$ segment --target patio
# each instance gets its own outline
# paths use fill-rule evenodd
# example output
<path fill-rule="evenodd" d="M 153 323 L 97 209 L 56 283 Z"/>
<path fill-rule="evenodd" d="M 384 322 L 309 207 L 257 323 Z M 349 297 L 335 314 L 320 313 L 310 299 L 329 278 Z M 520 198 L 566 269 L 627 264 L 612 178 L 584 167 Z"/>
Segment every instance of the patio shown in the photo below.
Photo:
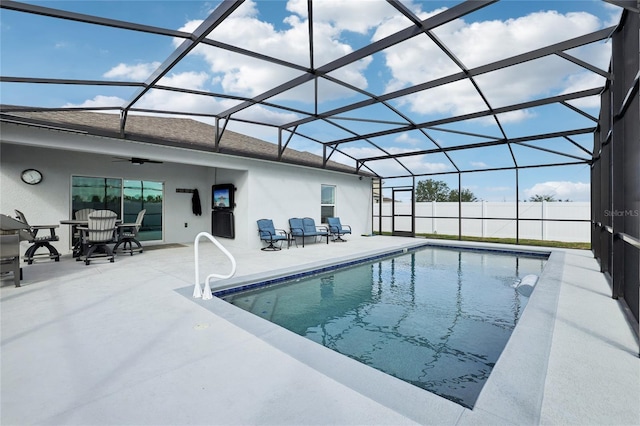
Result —
<path fill-rule="evenodd" d="M 142 255 L 118 256 L 115 264 L 99 261 L 86 266 L 65 255 L 60 262 L 38 262 L 25 268 L 21 289 L 3 278 L 0 294 L 2 327 L 1 424 L 6 425 L 38 424 L 61 425 L 85 425 L 316 424 L 639 424 L 640 364 L 636 334 L 618 302 L 610 297 L 611 292 L 591 251 L 555 250 L 520 322 L 472 411 L 356 362 L 218 300 L 193 299 L 194 263 L 193 245 L 171 245 L 161 249 L 147 249 Z M 234 283 L 306 266 L 336 262 L 385 250 L 425 243 L 425 239 L 354 236 L 345 244 L 315 244 L 273 253 L 256 250 L 232 250 L 239 266 Z M 212 272 L 223 273 L 229 269 L 225 257 L 205 240 L 201 246 L 201 278 Z"/>

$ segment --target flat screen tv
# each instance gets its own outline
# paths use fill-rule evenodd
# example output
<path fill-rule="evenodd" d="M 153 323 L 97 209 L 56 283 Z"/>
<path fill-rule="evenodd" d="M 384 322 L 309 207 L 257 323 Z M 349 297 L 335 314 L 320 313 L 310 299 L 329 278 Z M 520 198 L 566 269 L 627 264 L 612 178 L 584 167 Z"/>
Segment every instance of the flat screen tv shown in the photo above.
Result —
<path fill-rule="evenodd" d="M 234 200 L 234 196 L 235 188 L 233 184 L 220 184 L 212 186 L 212 210 L 232 210 L 235 206 Z"/>

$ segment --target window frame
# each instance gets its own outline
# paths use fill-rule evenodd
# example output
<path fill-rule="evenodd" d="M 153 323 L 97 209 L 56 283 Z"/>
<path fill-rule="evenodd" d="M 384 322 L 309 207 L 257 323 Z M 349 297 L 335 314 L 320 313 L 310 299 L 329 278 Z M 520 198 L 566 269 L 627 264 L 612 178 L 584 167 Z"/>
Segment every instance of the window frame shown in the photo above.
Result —
<path fill-rule="evenodd" d="M 329 184 L 321 184 L 320 214 L 321 219 L 320 222 L 326 224 L 326 217 L 336 217 L 337 199 L 337 186 Z M 324 195 L 325 189 L 332 189 L 332 195 L 333 203 L 326 203 Z M 329 215 L 325 215 L 324 209 L 325 211 L 327 208 L 331 208 L 333 212 Z"/>

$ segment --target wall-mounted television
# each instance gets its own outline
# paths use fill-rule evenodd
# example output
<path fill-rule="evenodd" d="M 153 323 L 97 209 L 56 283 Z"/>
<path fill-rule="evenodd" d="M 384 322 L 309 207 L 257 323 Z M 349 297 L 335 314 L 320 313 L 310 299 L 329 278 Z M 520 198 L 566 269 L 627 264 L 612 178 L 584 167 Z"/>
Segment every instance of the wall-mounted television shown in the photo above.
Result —
<path fill-rule="evenodd" d="M 231 210 L 235 207 L 234 196 L 235 188 L 233 184 L 220 184 L 212 186 L 212 210 Z"/>

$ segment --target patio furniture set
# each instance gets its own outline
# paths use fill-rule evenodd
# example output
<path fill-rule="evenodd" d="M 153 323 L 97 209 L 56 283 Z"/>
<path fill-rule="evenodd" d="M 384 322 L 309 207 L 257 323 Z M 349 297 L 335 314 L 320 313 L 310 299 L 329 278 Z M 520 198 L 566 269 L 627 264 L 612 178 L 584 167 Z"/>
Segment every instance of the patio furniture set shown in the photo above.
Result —
<path fill-rule="evenodd" d="M 272 219 L 261 219 L 257 221 L 259 237 L 267 245 L 260 250 L 271 251 L 281 250 L 282 244 L 286 241 L 288 249 L 293 242 L 298 247 L 298 239 L 302 240 L 302 248 L 305 244 L 305 239 L 312 238 L 312 241 L 320 242 L 324 238 L 328 245 L 330 235 L 333 242 L 346 242 L 341 236 L 352 233 L 350 225 L 342 225 L 339 217 L 333 217 L 327 218 L 327 226 L 317 226 L 313 218 L 306 217 L 304 218 L 289 218 L 289 231 L 275 228 Z"/>
<path fill-rule="evenodd" d="M 138 232 L 141 226 L 146 210 L 140 211 L 134 223 L 122 223 L 115 212 L 108 210 L 83 209 L 76 212 L 73 219 L 59 221 L 64 225 L 70 225 L 72 229 L 73 257 L 78 261 L 84 261 L 87 266 L 92 260 L 98 258 L 105 258 L 111 262 L 115 261 L 115 252 L 128 253 L 132 255 L 136 252 L 142 253 L 143 248 L 138 239 Z M 25 263 L 31 264 L 37 259 L 47 258 L 56 261 L 60 261 L 60 253 L 51 243 L 59 240 L 56 230 L 60 225 L 30 225 L 24 213 L 15 209 L 16 218 L 2 214 L 2 227 L 0 231 L 2 235 L 2 273 L 13 271 L 15 286 L 19 288 L 23 270 L 19 267 L 20 253 L 19 245 L 21 241 L 26 241 L 31 244 L 27 249 L 23 257 Z"/>
<path fill-rule="evenodd" d="M 83 209 L 76 212 L 73 220 L 66 220 L 59 222 L 62 224 L 71 225 L 74 243 L 73 254 L 77 261 L 84 261 L 86 265 L 90 264 L 91 259 L 98 257 L 106 257 L 110 262 L 114 262 L 116 253 L 120 247 L 120 252 L 130 254 L 143 252 L 143 247 L 137 238 L 146 210 L 141 210 L 138 214 L 135 222 L 129 223 L 123 223 L 117 218 L 117 214 L 110 210 L 103 210 Z M 112 249 L 109 244 L 114 244 Z"/>

